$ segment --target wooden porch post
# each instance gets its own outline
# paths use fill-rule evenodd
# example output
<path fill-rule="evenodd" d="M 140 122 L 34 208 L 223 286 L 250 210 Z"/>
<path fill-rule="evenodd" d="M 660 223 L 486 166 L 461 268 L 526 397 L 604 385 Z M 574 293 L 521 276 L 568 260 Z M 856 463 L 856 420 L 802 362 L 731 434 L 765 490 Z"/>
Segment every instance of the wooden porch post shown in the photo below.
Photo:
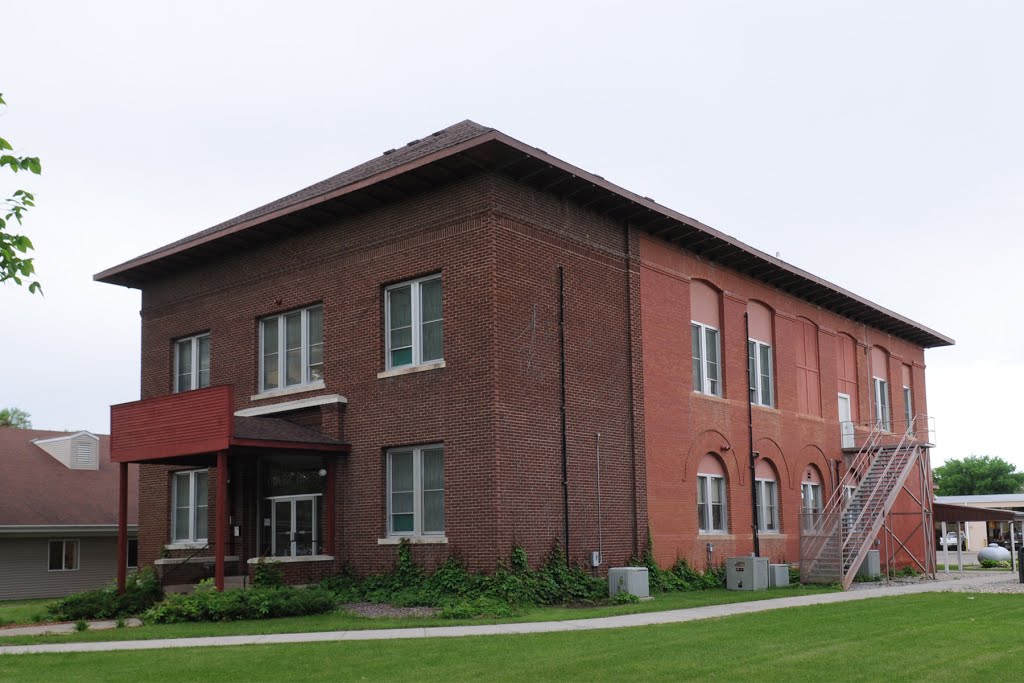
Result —
<path fill-rule="evenodd" d="M 126 588 L 127 554 L 127 513 L 128 481 L 128 464 L 121 462 L 119 466 L 118 528 L 117 567 L 117 593 L 124 593 Z"/>
<path fill-rule="evenodd" d="M 325 506 L 325 513 L 326 517 L 325 532 L 324 554 L 334 556 L 335 552 L 336 512 L 336 484 L 337 458 L 333 455 L 326 457 Z"/>
<path fill-rule="evenodd" d="M 215 586 L 218 591 L 224 591 L 225 563 L 225 551 L 227 528 L 227 480 L 228 476 L 227 457 L 227 451 L 218 451 L 217 456 L 217 492 L 215 512 Z"/>

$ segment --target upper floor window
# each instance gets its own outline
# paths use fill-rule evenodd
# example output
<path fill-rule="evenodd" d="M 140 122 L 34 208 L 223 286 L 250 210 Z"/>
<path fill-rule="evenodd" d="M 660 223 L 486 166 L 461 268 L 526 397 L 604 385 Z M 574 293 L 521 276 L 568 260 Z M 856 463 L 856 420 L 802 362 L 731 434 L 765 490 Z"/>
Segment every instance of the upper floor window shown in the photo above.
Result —
<path fill-rule="evenodd" d="M 692 385 L 695 392 L 722 397 L 722 376 L 720 336 L 720 295 L 718 291 L 706 283 L 698 280 L 691 280 L 690 287 L 691 339 L 692 359 Z"/>
<path fill-rule="evenodd" d="M 854 339 L 846 334 L 840 333 L 837 338 L 836 346 L 837 393 L 848 398 L 849 415 L 845 417 L 841 415 L 839 420 L 848 420 L 856 423 L 859 419 L 857 368 L 857 345 Z"/>
<path fill-rule="evenodd" d="M 773 398 L 772 330 L 771 311 L 765 305 L 752 301 L 748 305 L 748 326 L 749 330 L 748 347 L 749 394 L 751 403 L 770 407 L 774 405 Z"/>
<path fill-rule="evenodd" d="M 903 363 L 902 370 L 903 387 L 902 385 L 904 408 L 904 415 L 906 422 L 906 428 L 909 429 L 914 416 L 913 410 L 912 389 L 912 371 L 909 365 Z"/>
<path fill-rule="evenodd" d="M 207 541 L 208 479 L 208 470 L 190 470 L 173 473 L 172 478 L 172 521 L 171 538 L 174 543 L 201 543 Z"/>
<path fill-rule="evenodd" d="M 387 369 L 419 365 L 443 359 L 443 321 L 441 276 L 437 274 L 390 286 L 385 289 L 386 347 L 386 361 Z"/>
<path fill-rule="evenodd" d="M 755 491 L 758 531 L 776 534 L 779 530 L 778 493 L 777 477 L 774 469 L 770 462 L 762 459 L 757 462 L 755 474 Z"/>
<path fill-rule="evenodd" d="M 882 378 L 874 377 L 873 380 L 874 388 L 875 410 L 875 418 L 877 426 L 886 431 L 892 431 L 889 399 L 888 382 Z"/>
<path fill-rule="evenodd" d="M 444 534 L 444 451 L 441 445 L 391 449 L 387 454 L 388 534 L 393 536 Z"/>
<path fill-rule="evenodd" d="M 873 389 L 874 409 L 874 417 L 876 426 L 888 432 L 892 432 L 891 407 L 889 388 L 889 356 L 886 350 L 878 346 L 873 346 L 871 350 L 871 369 Z"/>
<path fill-rule="evenodd" d="M 174 392 L 180 392 L 207 387 L 210 383 L 210 334 L 203 334 L 175 341 L 175 375 Z"/>
<path fill-rule="evenodd" d="M 260 322 L 260 391 L 267 391 L 316 382 L 323 379 L 323 309 L 321 305 L 266 318 Z"/>
<path fill-rule="evenodd" d="M 702 460 L 699 467 L 697 481 L 697 506 L 699 531 L 706 533 L 723 533 L 727 532 L 726 491 L 725 470 L 720 460 L 711 454 L 706 454 Z"/>
<path fill-rule="evenodd" d="M 694 391 L 721 397 L 720 364 L 720 353 L 719 330 L 694 321 L 691 325 L 692 343 L 692 360 L 693 382 Z"/>

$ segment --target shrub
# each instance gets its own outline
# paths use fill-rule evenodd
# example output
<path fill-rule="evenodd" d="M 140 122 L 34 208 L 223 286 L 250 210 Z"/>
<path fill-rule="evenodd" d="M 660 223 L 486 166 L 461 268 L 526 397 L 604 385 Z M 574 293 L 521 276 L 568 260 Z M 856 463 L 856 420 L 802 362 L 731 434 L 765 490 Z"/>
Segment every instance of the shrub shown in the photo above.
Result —
<path fill-rule="evenodd" d="M 620 591 L 612 598 L 612 602 L 618 605 L 635 604 L 640 602 L 640 598 L 637 596 L 627 591 Z"/>
<path fill-rule="evenodd" d="M 79 620 L 74 623 L 74 628 L 76 632 L 83 632 L 89 630 L 89 623 L 84 620 Z"/>
<path fill-rule="evenodd" d="M 982 568 L 1008 568 L 1011 566 L 1009 561 L 999 561 L 987 559 L 983 559 L 979 561 Z"/>
<path fill-rule="evenodd" d="M 122 594 L 118 594 L 115 586 L 78 593 L 68 596 L 48 606 L 49 615 L 56 620 L 65 621 L 72 621 L 94 619 L 109 619 L 140 614 L 160 600 L 163 594 L 162 587 L 154 571 L 149 567 L 131 574 L 126 581 L 126 591 Z"/>
<path fill-rule="evenodd" d="M 255 565 L 253 580 L 253 587 L 275 587 L 285 585 L 283 570 L 278 562 L 269 562 L 262 556 Z"/>
<path fill-rule="evenodd" d="M 301 616 L 330 612 L 336 607 L 335 595 L 324 588 L 256 587 L 250 589 L 219 592 L 209 585 L 200 584 L 192 595 L 177 594 L 169 596 L 161 603 L 152 607 L 144 613 L 143 620 L 149 623 L 173 623 L 211 621 L 224 621 Z"/>
<path fill-rule="evenodd" d="M 519 611 L 516 607 L 504 601 L 482 596 L 470 600 L 452 603 L 444 606 L 440 613 L 441 617 L 447 619 L 466 619 L 486 617 L 491 618 L 506 618 L 519 615 Z"/>

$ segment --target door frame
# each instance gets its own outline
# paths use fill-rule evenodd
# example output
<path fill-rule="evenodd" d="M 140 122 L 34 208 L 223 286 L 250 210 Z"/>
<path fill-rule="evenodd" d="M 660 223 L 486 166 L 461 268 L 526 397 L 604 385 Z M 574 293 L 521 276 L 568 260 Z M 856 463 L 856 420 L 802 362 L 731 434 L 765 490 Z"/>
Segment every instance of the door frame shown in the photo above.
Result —
<path fill-rule="evenodd" d="M 312 546 L 317 552 L 312 554 L 319 554 L 318 521 L 318 499 L 324 494 L 318 493 L 307 493 L 267 497 L 271 510 L 271 554 L 275 557 L 296 557 L 296 533 L 297 517 L 296 510 L 298 501 L 309 501 L 311 505 L 312 528 L 311 535 Z M 287 555 L 277 555 L 277 511 L 279 502 L 290 502 L 290 530 L 289 551 Z"/>
<path fill-rule="evenodd" d="M 838 391 L 839 418 L 841 442 L 841 448 L 855 448 L 855 435 L 854 426 L 852 420 L 852 400 L 850 395 Z M 847 415 L 845 421 L 842 408 L 844 399 L 846 401 Z M 847 445 L 847 437 L 849 437 L 849 445 Z"/>

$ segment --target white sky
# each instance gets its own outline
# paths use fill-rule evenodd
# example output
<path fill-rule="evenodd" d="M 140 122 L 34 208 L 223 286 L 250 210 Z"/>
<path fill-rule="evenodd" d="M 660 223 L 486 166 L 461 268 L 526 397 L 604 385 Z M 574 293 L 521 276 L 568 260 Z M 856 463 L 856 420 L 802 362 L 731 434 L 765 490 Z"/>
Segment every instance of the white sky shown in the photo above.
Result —
<path fill-rule="evenodd" d="M 957 339 L 957 346 L 927 352 L 929 411 L 937 420 L 936 462 L 973 453 L 999 455 L 1024 467 L 1014 431 L 1024 371 L 1019 274 L 1024 253 L 1024 4 L 1011 2 L 552 2 L 184 2 L 76 3 L 36 1 L 4 4 L 0 89 L 9 105 L 0 115 L 0 135 L 44 162 L 43 176 L 0 174 L 0 197 L 20 187 L 37 192 L 38 206 L 26 218 L 46 298 L 0 286 L 0 406 L 16 405 L 31 413 L 36 428 L 109 430 L 109 405 L 139 398 L 139 292 L 91 282 L 92 274 L 312 183 L 466 117 L 489 125 L 693 217 Z"/>

